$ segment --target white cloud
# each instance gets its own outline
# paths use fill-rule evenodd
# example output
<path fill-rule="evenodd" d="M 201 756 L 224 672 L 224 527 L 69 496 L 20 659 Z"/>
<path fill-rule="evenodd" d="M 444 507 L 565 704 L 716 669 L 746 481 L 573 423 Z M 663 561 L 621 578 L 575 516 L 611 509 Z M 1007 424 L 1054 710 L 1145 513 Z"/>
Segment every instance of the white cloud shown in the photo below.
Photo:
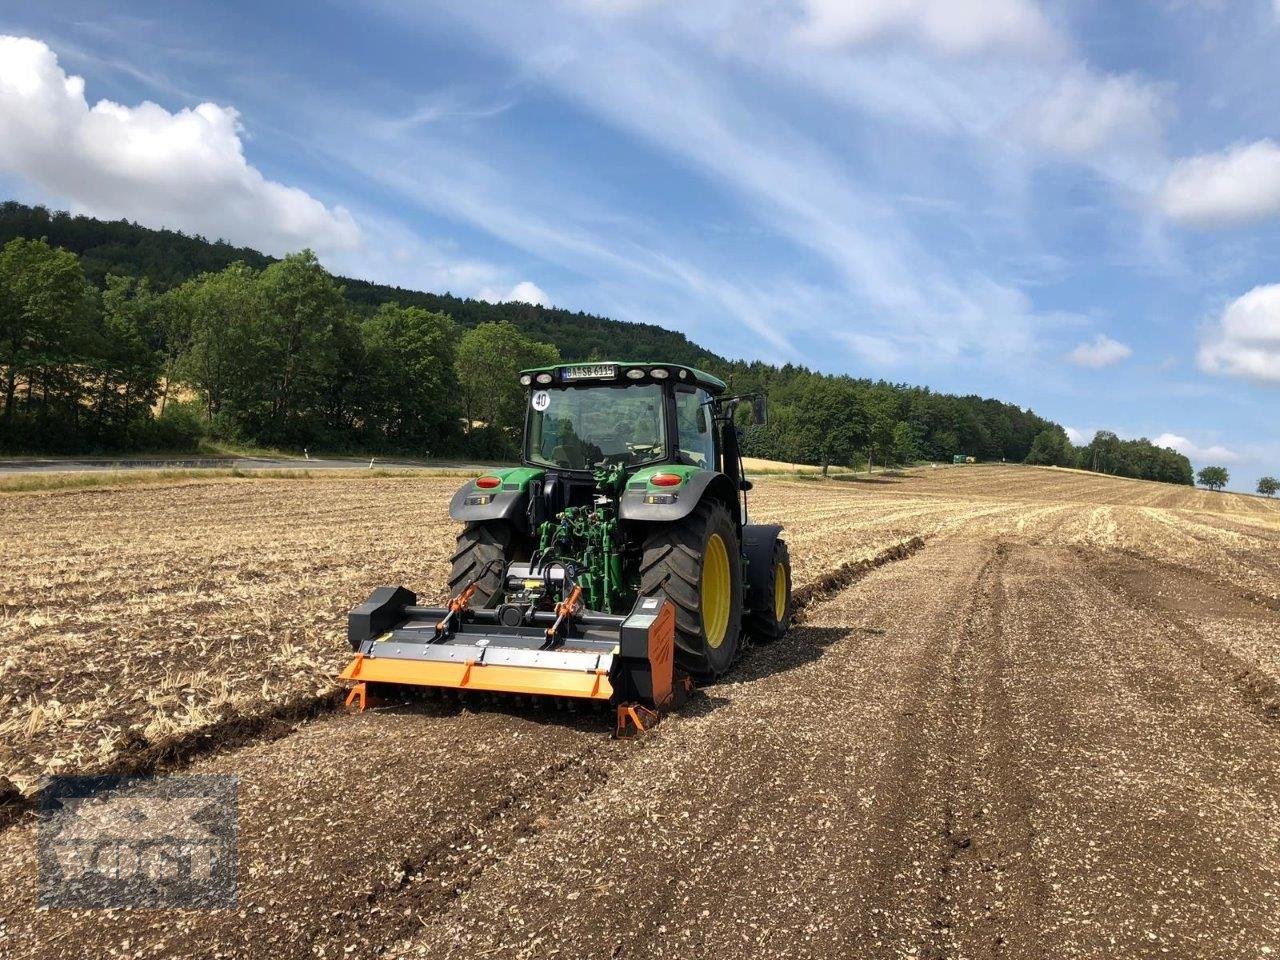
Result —
<path fill-rule="evenodd" d="M 549 306 L 550 302 L 548 296 L 544 291 L 531 281 L 522 281 L 512 289 L 509 299 L 540 306 Z"/>
<path fill-rule="evenodd" d="M 514 302 L 521 302 L 545 307 L 550 305 L 548 295 L 532 281 L 521 281 L 504 294 L 492 288 L 486 288 L 477 295 L 478 299 L 493 303 Z"/>
<path fill-rule="evenodd" d="M 1065 356 L 1068 361 L 1079 366 L 1098 369 L 1113 365 L 1122 361 L 1132 355 L 1132 348 L 1103 334 L 1098 334 L 1091 340 L 1079 344 Z"/>
<path fill-rule="evenodd" d="M 122 217 L 251 245 L 275 254 L 308 246 L 321 252 L 348 250 L 361 244 L 361 230 L 343 207 L 329 208 L 306 192 L 265 178 L 243 155 L 238 114 L 233 108 L 207 103 L 172 113 L 150 101 L 130 107 L 105 100 L 88 106 L 83 78 L 66 74 L 48 45 L 25 37 L 0 36 L 0 171 L 14 175 L 76 209 L 103 217 Z"/>
<path fill-rule="evenodd" d="M 1221 153 L 1201 155 L 1178 161 L 1164 183 L 1160 199 L 1163 210 L 1173 219 L 1194 226 L 1206 227 L 1227 226 L 1252 222 L 1280 213 L 1280 146 L 1268 138 L 1253 143 L 1236 145 Z"/>
<path fill-rule="evenodd" d="M 1152 443 L 1159 447 L 1169 447 L 1197 462 L 1236 462 L 1242 459 L 1242 455 L 1221 445 L 1201 446 L 1183 436 L 1167 432 L 1152 439 Z"/>
<path fill-rule="evenodd" d="M 1070 159 L 1080 159 L 1118 145 L 1141 149 L 1160 148 L 1165 107 L 1159 87 L 1132 75 L 1099 76 L 1083 68 L 1077 68 L 1064 76 L 1036 107 L 1031 122 L 1034 138 L 1041 146 Z"/>
<path fill-rule="evenodd" d="M 1082 431 L 1074 427 L 1066 426 L 1064 429 L 1067 436 L 1071 443 L 1075 445 L 1083 445 L 1091 439 L 1091 435 L 1087 435 Z"/>
<path fill-rule="evenodd" d="M 1256 287 L 1228 305 L 1221 318 L 1209 329 L 1198 354 L 1200 368 L 1209 373 L 1269 383 L 1280 384 L 1280 283 Z"/>
<path fill-rule="evenodd" d="M 924 45 L 949 55 L 968 55 L 1000 48 L 1043 50 L 1056 44 L 1054 32 L 1037 6 L 1029 0 L 855 0 L 802 0 L 807 18 L 796 33 L 797 38 L 811 44 L 830 47 L 860 44 L 888 39 L 903 39 Z"/>

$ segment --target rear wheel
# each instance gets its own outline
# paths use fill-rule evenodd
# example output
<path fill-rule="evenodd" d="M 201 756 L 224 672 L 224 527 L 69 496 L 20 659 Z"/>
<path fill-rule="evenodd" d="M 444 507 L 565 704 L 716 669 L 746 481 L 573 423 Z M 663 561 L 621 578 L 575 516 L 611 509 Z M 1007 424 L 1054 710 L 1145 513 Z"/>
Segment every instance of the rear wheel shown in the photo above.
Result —
<path fill-rule="evenodd" d="M 764 591 L 765 604 L 759 609 L 750 611 L 748 615 L 748 629 L 753 639 L 763 642 L 770 642 L 781 638 L 790 627 L 792 616 L 792 585 L 789 552 L 786 542 L 778 538 L 775 542 L 768 590 Z"/>
<path fill-rule="evenodd" d="M 710 681 L 726 672 L 737 658 L 740 641 L 743 596 L 742 573 L 738 532 L 726 507 L 716 499 L 703 500 L 684 520 L 654 526 L 645 541 L 641 569 L 641 593 L 646 596 L 665 596 L 675 605 L 677 663 L 697 680 Z"/>
<path fill-rule="evenodd" d="M 455 597 L 479 576 L 471 603 L 475 607 L 485 607 L 502 588 L 507 564 L 516 558 L 517 538 L 513 526 L 505 521 L 481 521 L 467 524 L 457 539 L 457 548 L 452 557 L 452 566 L 449 582 L 449 597 Z"/>

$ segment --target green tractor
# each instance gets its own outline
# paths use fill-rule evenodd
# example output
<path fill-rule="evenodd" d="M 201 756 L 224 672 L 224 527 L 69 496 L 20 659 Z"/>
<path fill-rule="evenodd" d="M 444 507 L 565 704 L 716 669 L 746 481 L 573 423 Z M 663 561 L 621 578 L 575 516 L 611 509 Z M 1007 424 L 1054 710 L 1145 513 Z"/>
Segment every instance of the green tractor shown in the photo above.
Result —
<path fill-rule="evenodd" d="M 358 684 L 351 694 L 362 702 L 366 683 L 395 683 L 587 698 L 661 709 L 677 694 L 682 681 L 710 682 L 731 668 L 750 640 L 773 642 L 788 630 L 792 610 L 789 554 L 779 526 L 748 523 L 747 490 L 734 415 L 742 404 L 756 423 L 766 418 L 763 396 L 727 396 L 725 383 L 695 368 L 674 364 L 604 362 L 571 364 L 523 371 L 519 380 L 529 390 L 522 465 L 489 471 L 464 485 L 451 500 L 450 516 L 464 524 L 452 562 L 449 603 L 442 607 L 421 607 L 404 587 L 381 587 L 349 618 L 349 638 L 357 657 L 342 675 Z"/>

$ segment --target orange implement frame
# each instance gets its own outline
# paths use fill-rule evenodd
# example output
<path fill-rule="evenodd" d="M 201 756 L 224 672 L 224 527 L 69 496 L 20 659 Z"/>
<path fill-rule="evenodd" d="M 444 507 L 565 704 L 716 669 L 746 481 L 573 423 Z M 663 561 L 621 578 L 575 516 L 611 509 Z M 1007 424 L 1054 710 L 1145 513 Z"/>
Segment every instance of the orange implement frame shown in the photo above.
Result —
<path fill-rule="evenodd" d="M 647 639 L 647 657 L 650 667 L 650 681 L 653 703 L 652 707 L 636 702 L 627 702 L 617 705 L 615 738 L 624 738 L 645 732 L 656 726 L 664 713 L 683 702 L 691 688 L 687 677 L 676 677 L 674 669 L 674 646 L 675 612 L 671 601 L 666 601 L 649 627 Z"/>
<path fill-rule="evenodd" d="M 605 671 L 574 671 L 551 668 L 477 664 L 473 662 L 453 663 L 365 657 L 361 653 L 341 673 L 341 679 L 358 681 L 358 687 L 368 683 L 404 684 L 467 690 L 567 697 L 609 701 L 614 691 Z M 364 695 L 353 689 L 348 702 L 359 700 L 363 709 Z"/>

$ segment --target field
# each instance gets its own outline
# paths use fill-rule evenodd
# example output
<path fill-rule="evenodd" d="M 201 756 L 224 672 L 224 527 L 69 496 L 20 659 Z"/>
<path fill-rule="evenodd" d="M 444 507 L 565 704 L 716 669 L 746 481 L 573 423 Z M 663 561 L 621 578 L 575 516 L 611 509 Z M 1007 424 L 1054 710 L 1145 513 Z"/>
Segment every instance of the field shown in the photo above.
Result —
<path fill-rule="evenodd" d="M 0 953 L 59 958 L 76 947 L 131 956 L 451 956 L 1280 957 L 1280 503 L 1061 470 L 973 465 L 867 478 L 762 477 L 751 495 L 752 520 L 785 523 L 806 618 L 782 644 L 753 650 L 727 681 L 699 692 L 684 711 L 637 743 L 608 740 L 608 717 L 505 702 L 488 707 L 421 701 L 350 716 L 334 710 L 346 611 L 380 583 L 400 583 L 438 600 L 455 529 L 445 510 L 458 478 L 411 476 L 216 477 L 113 488 L 0 494 L 7 548 L 0 558 L 0 792 L 9 799 L 0 845 Z M 202 913 L 36 911 L 32 797 L 43 774 L 156 769 L 240 776 L 240 908 Z"/>

